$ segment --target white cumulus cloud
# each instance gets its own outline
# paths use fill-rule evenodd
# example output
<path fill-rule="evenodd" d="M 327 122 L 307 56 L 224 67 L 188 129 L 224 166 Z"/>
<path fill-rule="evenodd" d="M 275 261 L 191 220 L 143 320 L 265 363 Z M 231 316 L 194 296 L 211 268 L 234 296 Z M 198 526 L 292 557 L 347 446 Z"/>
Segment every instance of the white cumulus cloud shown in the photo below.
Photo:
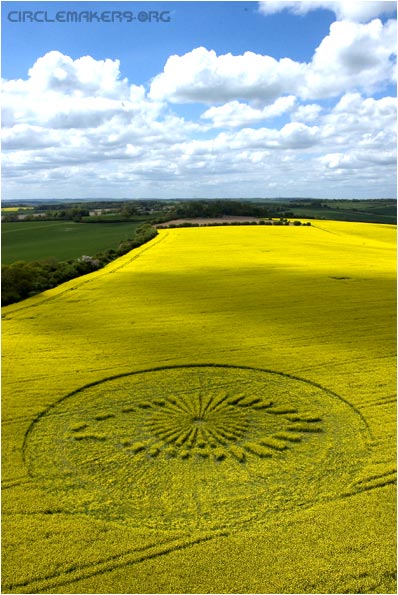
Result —
<path fill-rule="evenodd" d="M 241 55 L 226 54 L 218 56 L 214 50 L 208 50 L 203 47 L 199 47 L 181 56 L 175 55 L 168 58 L 163 72 L 155 77 L 151 85 L 150 98 L 160 100 L 166 99 L 173 102 L 201 102 L 205 103 L 224 102 L 236 99 L 253 100 L 260 100 L 264 104 L 271 103 L 281 95 L 288 93 L 293 94 L 305 72 L 306 66 L 287 58 L 277 60 L 270 56 L 257 54 L 249 51 Z"/>
<path fill-rule="evenodd" d="M 310 63 L 300 63 L 287 58 L 276 60 L 270 56 L 246 52 L 242 55 L 218 54 L 201 46 L 181 56 L 173 55 L 167 61 L 162 72 L 153 79 L 149 95 L 152 99 L 177 103 L 194 102 L 211 103 L 225 103 L 241 100 L 258 102 L 264 106 L 273 102 L 284 95 L 297 95 L 306 99 L 333 97 L 353 89 L 373 90 L 376 85 L 386 84 L 395 81 L 396 21 L 390 20 L 384 24 L 378 18 L 366 24 L 343 21 L 332 22 L 329 35 L 324 38 L 316 50 Z"/>
<path fill-rule="evenodd" d="M 57 51 L 52 51 L 37 60 L 29 71 L 30 85 L 39 87 L 43 90 L 57 91 L 67 94 L 71 94 L 79 96 L 90 96 L 94 95 L 105 97 L 120 97 L 126 94 L 128 87 L 127 79 L 120 80 L 120 60 L 96 60 L 90 56 L 84 56 L 75 60 Z"/>
<path fill-rule="evenodd" d="M 389 77 L 393 25 L 376 20 L 366 24 L 336 21 L 308 64 L 279 60 L 249 52 L 239 56 L 220 56 L 201 47 L 181 57 L 172 57 L 151 86 L 136 85 L 122 77 L 118 60 L 99 60 L 86 56 L 75 60 L 58 52 L 50 52 L 34 63 L 26 79 L 3 81 L 3 180 L 9 196 L 21 197 L 48 192 L 49 197 L 88 196 L 187 197 L 197 192 L 203 196 L 264 196 L 277 193 L 293 196 L 311 192 L 325 196 L 392 194 L 395 188 L 396 101 L 394 97 L 369 97 L 359 89 L 368 83 L 380 85 Z M 200 101 L 204 104 L 202 116 L 190 122 L 178 114 L 177 101 Z M 337 84 L 338 73 L 333 69 L 337 63 L 347 71 Z M 185 67 L 178 72 L 180 58 Z"/>
<path fill-rule="evenodd" d="M 308 70 L 305 82 L 301 90 L 301 95 L 306 98 L 317 98 L 334 96 L 349 90 L 360 88 L 371 92 L 378 85 L 394 81 L 396 66 L 394 58 L 396 54 L 396 42 L 397 30 L 396 21 L 390 20 L 384 25 L 378 18 L 367 24 L 360 24 L 348 22 L 336 22 L 331 25 L 329 35 L 325 37 L 315 51 L 312 61 Z"/>
<path fill-rule="evenodd" d="M 322 111 L 322 107 L 318 104 L 306 104 L 298 106 L 292 113 L 291 116 L 291 120 L 295 121 L 310 122 L 317 120 L 319 116 Z"/>
<path fill-rule="evenodd" d="M 278 98 L 273 104 L 266 106 L 262 109 L 254 108 L 247 104 L 236 101 L 229 102 L 221 106 L 214 106 L 205 111 L 202 115 L 201 118 L 213 121 L 213 127 L 241 127 L 251 124 L 255 124 L 262 121 L 279 116 L 292 109 L 296 100 L 295 96 L 290 95 Z"/>
<path fill-rule="evenodd" d="M 259 2 L 259 11 L 265 15 L 272 14 L 287 10 L 297 15 L 303 15 L 318 9 L 327 9 L 334 12 L 338 20 L 347 20 L 359 22 L 367 22 L 376 17 L 386 14 L 391 14 L 396 13 L 396 2 L 392 1 L 348 0 L 319 0 L 306 0 L 302 1 L 298 0 L 288 1 L 283 1 L 263 0 Z"/>

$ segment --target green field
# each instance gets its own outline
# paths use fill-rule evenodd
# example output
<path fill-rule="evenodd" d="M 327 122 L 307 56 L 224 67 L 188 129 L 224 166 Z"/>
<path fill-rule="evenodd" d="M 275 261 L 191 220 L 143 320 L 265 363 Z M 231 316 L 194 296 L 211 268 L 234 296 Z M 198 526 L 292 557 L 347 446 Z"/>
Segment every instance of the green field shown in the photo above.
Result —
<path fill-rule="evenodd" d="M 109 223 L 103 224 L 47 221 L 27 222 L 18 222 L 2 223 L 2 264 L 9 264 L 16 261 L 30 261 L 53 258 L 60 260 L 73 259 L 85 254 L 91 256 L 103 250 L 115 249 L 121 241 L 132 238 L 139 223 Z"/>
<path fill-rule="evenodd" d="M 339 221 L 366 222 L 373 223 L 396 224 L 396 208 L 393 206 L 377 206 L 370 208 L 365 205 L 361 205 L 361 207 L 355 207 L 352 211 L 349 206 L 342 201 L 341 207 L 337 208 L 331 207 L 327 209 L 307 207 L 294 207 L 293 210 L 296 217 L 313 217 L 317 219 L 329 219 Z"/>
<path fill-rule="evenodd" d="M 294 211 L 295 217 L 312 217 L 316 219 L 356 222 L 361 222 L 389 224 L 396 224 L 397 220 L 397 204 L 395 199 L 374 199 L 352 200 L 321 200 L 298 199 L 286 204 L 287 210 Z"/>
<path fill-rule="evenodd" d="M 216 227 L 161 230 L 156 238 L 100 270 L 3 309 L 3 549 L 2 579 L 4 593 L 396 593 L 396 448 L 395 346 L 396 286 L 394 226 L 316 220 L 311 226 Z"/>

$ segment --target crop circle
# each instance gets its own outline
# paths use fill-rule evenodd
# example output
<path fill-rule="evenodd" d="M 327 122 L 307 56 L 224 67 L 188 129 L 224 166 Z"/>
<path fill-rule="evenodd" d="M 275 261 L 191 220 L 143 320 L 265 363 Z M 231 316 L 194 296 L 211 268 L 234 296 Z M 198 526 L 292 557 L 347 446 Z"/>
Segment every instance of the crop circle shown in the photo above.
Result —
<path fill-rule="evenodd" d="M 348 486 L 366 458 L 366 428 L 360 416 L 343 400 L 321 387 L 281 373 L 250 368 L 215 365 L 193 366 L 156 369 L 114 377 L 85 387 L 60 400 L 35 422 L 26 441 L 25 457 L 31 474 L 56 494 L 66 509 L 134 525 L 163 529 L 210 529 L 264 522 L 272 515 L 340 496 Z"/>

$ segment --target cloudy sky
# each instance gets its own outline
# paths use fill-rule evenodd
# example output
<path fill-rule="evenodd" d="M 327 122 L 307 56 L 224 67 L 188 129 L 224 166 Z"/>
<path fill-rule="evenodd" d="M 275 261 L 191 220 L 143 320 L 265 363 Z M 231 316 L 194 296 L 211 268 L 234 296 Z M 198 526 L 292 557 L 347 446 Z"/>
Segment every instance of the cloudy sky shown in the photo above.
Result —
<path fill-rule="evenodd" d="M 272 1 L 252 2 L 2 2 L 2 109 L 3 199 L 114 197 L 118 198 L 287 197 L 371 198 L 396 197 L 396 69 L 396 1 Z"/>

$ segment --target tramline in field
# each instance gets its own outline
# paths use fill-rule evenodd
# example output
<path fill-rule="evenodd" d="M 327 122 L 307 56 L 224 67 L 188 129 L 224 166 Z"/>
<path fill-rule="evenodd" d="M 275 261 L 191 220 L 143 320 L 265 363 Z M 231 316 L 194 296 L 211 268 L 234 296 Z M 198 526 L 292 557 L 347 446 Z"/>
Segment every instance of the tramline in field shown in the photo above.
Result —
<path fill-rule="evenodd" d="M 391 226 L 317 221 L 309 227 L 228 227 L 161 230 L 156 238 L 100 270 L 3 309 L 3 457 L 4 591 L 11 593 L 42 592 L 142 592 L 142 584 L 148 592 L 265 592 L 349 592 L 392 592 L 394 582 L 395 436 L 394 358 L 395 344 L 395 231 Z"/>

